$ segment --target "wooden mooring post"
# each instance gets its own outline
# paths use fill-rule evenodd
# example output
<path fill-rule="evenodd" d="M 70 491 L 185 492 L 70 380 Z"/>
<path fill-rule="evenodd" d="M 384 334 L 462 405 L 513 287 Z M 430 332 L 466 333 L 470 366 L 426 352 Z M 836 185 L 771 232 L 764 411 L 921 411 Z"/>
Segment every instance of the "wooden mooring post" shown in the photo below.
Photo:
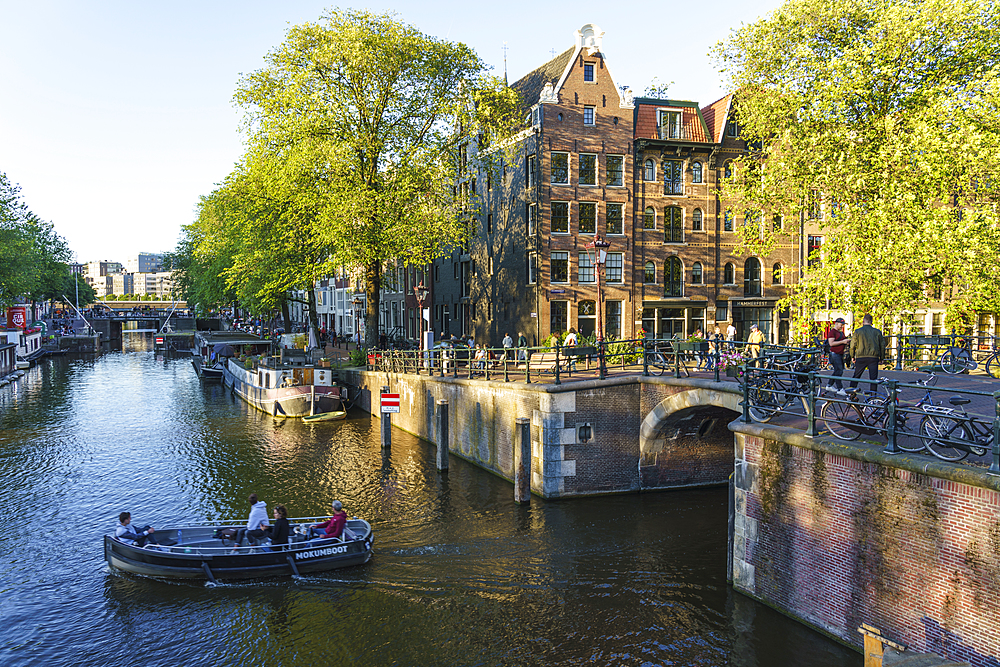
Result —
<path fill-rule="evenodd" d="M 530 418 L 516 418 L 517 432 L 515 450 L 514 489 L 514 502 L 519 503 L 530 502 L 531 467 L 531 451 Z"/>
<path fill-rule="evenodd" d="M 436 459 L 437 468 L 440 472 L 448 470 L 449 464 L 449 442 L 448 419 L 448 401 L 443 399 L 436 402 L 438 409 L 437 429 L 438 437 Z"/>

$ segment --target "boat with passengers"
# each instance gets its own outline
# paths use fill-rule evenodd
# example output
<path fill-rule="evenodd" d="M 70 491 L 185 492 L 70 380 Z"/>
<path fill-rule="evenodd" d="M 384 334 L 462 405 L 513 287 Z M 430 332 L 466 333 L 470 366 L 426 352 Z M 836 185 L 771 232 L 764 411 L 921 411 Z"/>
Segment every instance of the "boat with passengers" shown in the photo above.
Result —
<path fill-rule="evenodd" d="M 272 545 L 267 541 L 251 546 L 238 546 L 229 538 L 240 526 L 232 522 L 211 522 L 195 523 L 154 531 L 152 536 L 158 544 L 149 544 L 139 547 L 115 537 L 114 532 L 104 536 L 105 560 L 114 568 L 151 577 L 178 579 L 200 579 L 212 582 L 221 579 L 244 579 L 317 573 L 366 563 L 372 556 L 373 534 L 370 523 L 356 517 L 348 520 L 342 538 L 307 539 L 308 526 L 331 517 L 306 517 L 289 519 L 292 531 L 288 545 Z"/>

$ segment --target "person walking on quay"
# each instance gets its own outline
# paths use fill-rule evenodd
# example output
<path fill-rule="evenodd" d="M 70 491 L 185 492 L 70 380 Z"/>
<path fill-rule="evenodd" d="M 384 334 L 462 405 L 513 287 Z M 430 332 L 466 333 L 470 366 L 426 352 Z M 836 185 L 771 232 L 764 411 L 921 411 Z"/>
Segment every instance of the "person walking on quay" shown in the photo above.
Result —
<path fill-rule="evenodd" d="M 762 333 L 757 325 L 752 325 L 750 333 L 747 340 L 747 345 L 751 358 L 758 359 L 760 356 L 764 339 L 764 334 Z"/>
<path fill-rule="evenodd" d="M 846 322 L 843 318 L 837 318 L 829 332 L 827 340 L 830 362 L 833 367 L 832 375 L 838 378 L 844 374 L 845 365 L 844 356 L 851 338 L 843 333 Z M 841 379 L 830 379 L 826 388 L 832 392 L 836 386 L 835 394 L 846 395 Z"/>
<path fill-rule="evenodd" d="M 854 391 L 858 385 L 857 378 L 861 377 L 865 369 L 868 368 L 870 384 L 869 383 L 870 393 L 875 394 L 877 390 L 878 365 L 880 361 L 884 359 L 887 344 L 883 333 L 878 329 L 872 326 L 872 317 L 869 313 L 863 317 L 863 326 L 852 333 L 850 347 L 850 354 L 855 363 L 853 376 L 855 380 L 850 383 L 850 390 Z"/>
<path fill-rule="evenodd" d="M 713 332 L 709 335 L 708 358 L 707 370 L 714 370 L 718 355 L 722 350 L 722 344 L 723 338 L 720 327 L 716 325 Z"/>
<path fill-rule="evenodd" d="M 509 333 L 505 333 L 502 343 L 504 350 L 505 359 L 509 361 L 513 360 L 513 347 L 514 343 L 512 338 Z"/>
<path fill-rule="evenodd" d="M 736 329 L 733 323 L 731 321 L 727 327 L 725 336 L 725 340 L 728 341 L 728 345 L 731 349 L 735 347 Z"/>
<path fill-rule="evenodd" d="M 518 355 L 518 360 L 523 361 L 527 360 L 527 353 L 528 341 L 526 337 L 523 333 L 519 332 L 517 341 Z"/>

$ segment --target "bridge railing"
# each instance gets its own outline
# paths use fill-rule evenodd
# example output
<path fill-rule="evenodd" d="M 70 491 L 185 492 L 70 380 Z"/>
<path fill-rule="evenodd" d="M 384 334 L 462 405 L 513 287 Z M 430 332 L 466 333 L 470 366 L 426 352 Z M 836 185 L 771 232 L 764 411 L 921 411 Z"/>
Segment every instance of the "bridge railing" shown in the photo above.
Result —
<path fill-rule="evenodd" d="M 946 461 L 956 462 L 964 460 L 971 454 L 975 457 L 992 456 L 989 468 L 990 474 L 1000 474 L 1000 392 L 936 386 L 937 376 L 931 371 L 923 380 L 910 383 L 884 378 L 875 381 L 877 391 L 870 391 L 871 380 L 830 375 L 816 371 L 818 354 L 806 354 L 784 361 L 766 357 L 745 363 L 740 368 L 744 422 L 767 422 L 777 415 L 806 418 L 806 436 L 812 437 L 818 434 L 817 423 L 821 423 L 830 434 L 840 439 L 857 440 L 863 436 L 884 441 L 886 454 L 915 453 L 931 455 Z M 859 389 L 836 393 L 831 385 L 832 381 L 853 382 Z M 870 392 L 861 391 L 866 384 Z"/>
<path fill-rule="evenodd" d="M 675 377 L 690 376 L 691 370 L 702 369 L 712 371 L 717 382 L 725 375 L 736 377 L 739 365 L 749 358 L 802 353 L 800 348 L 764 344 L 754 345 L 741 341 L 643 338 L 607 341 L 575 346 L 485 347 L 470 348 L 464 344 L 450 342 L 440 343 L 430 350 L 369 350 L 367 354 L 368 369 L 386 372 L 511 381 L 562 383 L 563 379 L 596 375 L 600 379 L 606 378 L 611 371 L 641 372 L 643 376 L 671 374 Z"/>

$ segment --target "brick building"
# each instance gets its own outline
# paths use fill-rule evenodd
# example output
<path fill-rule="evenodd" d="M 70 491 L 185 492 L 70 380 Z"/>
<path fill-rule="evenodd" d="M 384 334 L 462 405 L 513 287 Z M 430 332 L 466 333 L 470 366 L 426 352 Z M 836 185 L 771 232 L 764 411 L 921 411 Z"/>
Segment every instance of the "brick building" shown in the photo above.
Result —
<path fill-rule="evenodd" d="M 576 31 L 573 46 L 511 85 L 521 96 L 526 128 L 504 147 L 465 146 L 458 159 L 459 193 L 469 197 L 474 225 L 470 244 L 433 263 L 435 330 L 474 336 L 478 342 L 498 346 L 505 333 L 526 335 L 531 345 L 540 345 L 549 335 L 573 328 L 587 336 L 601 326 L 606 338 L 638 338 L 640 329 L 655 337 L 686 336 L 733 321 L 741 338 L 746 339 L 751 324 L 758 324 L 772 343 L 787 340 L 790 321 L 774 306 L 797 276 L 801 258 L 799 222 L 771 258 L 736 255 L 737 225 L 761 223 L 760 216 L 736 211 L 718 198 L 717 188 L 733 161 L 748 151 L 732 118 L 732 95 L 701 109 L 696 102 L 633 97 L 616 84 L 602 46 L 603 31 L 591 23 Z M 599 236 L 609 243 L 603 272 L 599 277 L 593 243 Z"/>

